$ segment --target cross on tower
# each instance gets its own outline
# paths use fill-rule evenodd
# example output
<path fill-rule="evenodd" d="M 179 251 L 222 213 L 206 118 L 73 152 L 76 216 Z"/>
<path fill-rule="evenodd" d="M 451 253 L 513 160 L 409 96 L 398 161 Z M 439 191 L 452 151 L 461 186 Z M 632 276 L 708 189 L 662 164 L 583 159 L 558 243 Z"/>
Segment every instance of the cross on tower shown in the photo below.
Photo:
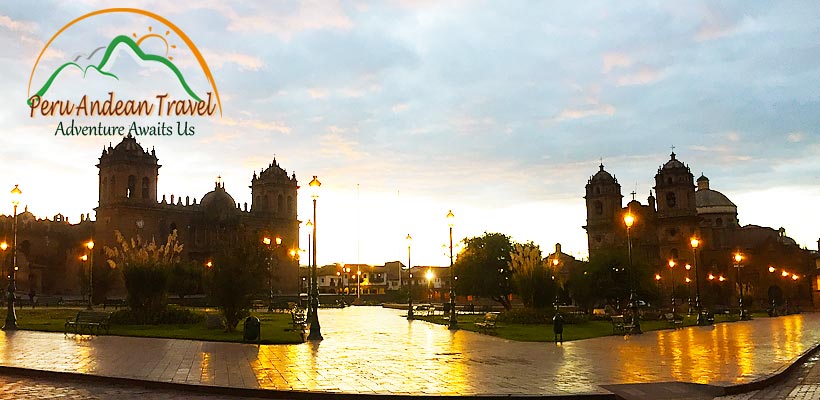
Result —
<path fill-rule="evenodd" d="M 636 191 L 632 191 L 631 194 L 632 195 L 632 199 L 634 202 L 634 199 L 635 201 Z"/>

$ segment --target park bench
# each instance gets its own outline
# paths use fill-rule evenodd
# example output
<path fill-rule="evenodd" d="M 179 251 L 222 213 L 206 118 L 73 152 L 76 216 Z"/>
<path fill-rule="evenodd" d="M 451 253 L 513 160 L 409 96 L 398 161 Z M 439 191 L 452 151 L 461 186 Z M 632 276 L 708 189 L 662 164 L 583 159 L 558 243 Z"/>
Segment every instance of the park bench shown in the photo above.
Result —
<path fill-rule="evenodd" d="M 627 321 L 627 319 L 622 315 L 612 315 L 611 320 L 613 329 L 613 333 L 622 333 L 626 334 L 631 332 L 634 328 L 634 324 L 631 320 Z"/>
<path fill-rule="evenodd" d="M 419 305 L 414 307 L 414 313 L 417 315 L 431 316 L 435 315 L 435 306 L 433 305 Z"/>
<path fill-rule="evenodd" d="M 491 313 L 486 313 L 482 321 L 475 322 L 475 326 L 478 327 L 479 331 L 483 333 L 492 334 L 496 333 L 496 321 L 499 314 Z"/>
<path fill-rule="evenodd" d="M 101 329 L 105 329 L 106 335 L 109 330 L 109 325 L 110 313 L 106 312 L 87 310 L 82 310 L 77 313 L 75 318 L 66 320 L 64 328 L 66 335 L 71 330 L 76 334 L 81 334 L 85 331 L 92 335 L 96 332 L 96 334 L 99 334 Z"/>
<path fill-rule="evenodd" d="M 62 304 L 62 298 L 54 296 L 39 296 L 35 298 L 35 305 L 40 306 L 56 306 Z"/>
<path fill-rule="evenodd" d="M 672 313 L 667 313 L 664 315 L 664 319 L 666 320 L 670 327 L 672 327 L 675 329 L 682 327 L 683 322 L 683 318 L 678 318 Z"/>
<path fill-rule="evenodd" d="M 125 299 L 105 299 L 103 303 L 103 309 L 105 309 L 108 307 L 112 307 L 116 309 L 119 309 L 119 307 L 123 307 L 127 304 L 126 303 Z"/>

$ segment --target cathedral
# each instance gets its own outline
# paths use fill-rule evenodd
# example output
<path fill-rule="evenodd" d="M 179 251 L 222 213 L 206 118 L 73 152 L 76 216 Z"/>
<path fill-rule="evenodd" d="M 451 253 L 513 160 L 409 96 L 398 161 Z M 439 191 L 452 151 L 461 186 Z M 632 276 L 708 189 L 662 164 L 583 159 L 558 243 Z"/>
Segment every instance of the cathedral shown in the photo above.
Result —
<path fill-rule="evenodd" d="M 627 246 L 627 229 L 623 217 L 629 212 L 636 220 L 629 231 L 636 268 L 646 268 L 648 274 L 656 274 L 663 279 L 672 275 L 675 286 L 685 282 L 685 278 L 695 279 L 693 269 L 681 269 L 697 262 L 702 286 L 719 292 L 715 296 L 716 301 L 731 302 L 740 271 L 736 271 L 734 257 L 737 252 L 743 255 L 741 281 L 747 297 L 753 297 L 759 304 L 783 303 L 789 297 L 800 298 L 813 303 L 814 255 L 786 235 L 783 228 L 775 229 L 753 225 L 741 226 L 737 206 L 726 196 L 710 187 L 710 180 L 702 174 L 696 181 L 689 167 L 672 152 L 669 160 L 659 167 L 655 176 L 654 195 L 651 190 L 644 205 L 633 197 L 624 207 L 620 184 L 617 179 L 600 165 L 598 171 L 586 183 L 585 197 L 587 217 L 584 228 L 587 232 L 590 259 L 614 249 L 624 250 Z M 690 245 L 692 237 L 700 240 L 696 250 Z M 668 273 L 669 265 L 678 265 L 678 269 Z M 727 283 L 722 286 L 712 284 L 715 279 Z M 782 279 L 784 271 L 789 273 L 790 280 Z"/>
<path fill-rule="evenodd" d="M 203 195 L 199 201 L 195 198 L 174 196 L 158 198 L 157 191 L 160 165 L 155 150 L 147 151 L 129 134 L 117 145 L 104 148 L 97 164 L 99 172 L 99 201 L 94 221 L 87 215 L 81 216 L 80 223 L 71 225 L 65 217 L 59 214 L 51 219 L 37 219 L 26 208 L 18 217 L 18 292 L 33 292 L 46 295 L 80 295 L 82 270 L 86 268 L 80 257 L 86 252 L 82 245 L 92 237 L 95 243 L 93 260 L 96 271 L 106 265 L 103 248 L 115 246 L 115 230 L 128 239 L 138 237 L 163 243 L 171 232 L 176 231 L 184 250 L 180 258 L 206 264 L 216 243 L 239 239 L 240 232 L 251 232 L 261 241 L 262 237 L 280 238 L 282 243 L 272 242 L 273 291 L 277 293 L 295 294 L 298 286 L 298 261 L 290 251 L 299 248 L 299 221 L 297 217 L 297 192 L 299 187 L 294 173 L 289 175 L 275 160 L 258 174 L 254 172 L 250 182 L 252 204 L 238 204 L 227 191 L 223 182 L 217 180 L 212 191 Z M 13 224 L 12 217 L 0 218 L 1 235 L 10 243 Z M 124 288 L 115 284 L 109 296 L 124 296 Z M 4 257 L 7 265 L 11 257 Z"/>

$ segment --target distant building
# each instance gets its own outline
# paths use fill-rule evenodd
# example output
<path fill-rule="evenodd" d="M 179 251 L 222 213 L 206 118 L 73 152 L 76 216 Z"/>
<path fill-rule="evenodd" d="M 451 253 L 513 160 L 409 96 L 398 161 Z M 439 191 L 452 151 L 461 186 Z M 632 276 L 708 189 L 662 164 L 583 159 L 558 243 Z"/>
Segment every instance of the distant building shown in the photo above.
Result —
<path fill-rule="evenodd" d="M 115 231 L 120 231 L 126 239 L 138 237 L 163 243 L 171 232 L 176 231 L 183 248 L 182 258 L 204 264 L 217 243 L 237 241 L 239 232 L 251 233 L 256 239 L 281 237 L 281 245 L 275 246 L 271 266 L 273 270 L 275 292 L 295 295 L 298 283 L 298 261 L 290 256 L 290 250 L 299 248 L 299 221 L 297 217 L 297 182 L 295 174 L 290 175 L 274 161 L 258 174 L 254 172 L 250 182 L 252 204 L 239 205 L 225 189 L 225 184 L 218 179 L 213 190 L 205 194 L 200 201 L 183 196 L 157 199 L 157 186 L 160 166 L 155 151 L 145 151 L 130 134 L 118 144 L 104 149 L 97 165 L 99 172 L 99 203 L 96 209 L 96 222 L 83 215 L 79 225 L 70 225 L 62 215 L 55 216 L 53 220 L 37 220 L 26 210 L 18 216 L 20 261 L 22 273 L 18 273 L 18 291 L 27 292 L 31 289 L 44 294 L 80 294 L 83 290 L 80 278 L 84 264 L 78 259 L 85 251 L 81 245 L 93 237 L 95 244 L 93 260 L 98 269 L 106 265 L 103 247 L 115 245 Z M 11 242 L 12 217 L 0 219 L 0 240 Z M 124 295 L 122 286 L 114 286 L 114 295 Z"/>
<path fill-rule="evenodd" d="M 590 259 L 613 249 L 624 249 L 627 245 L 627 233 L 623 218 L 627 211 L 635 216 L 635 222 L 630 231 L 635 265 L 668 275 L 666 270 L 671 259 L 678 267 L 673 271 L 677 286 L 689 275 L 694 280 L 694 269 L 687 271 L 681 267 L 687 264 L 694 265 L 694 253 L 690 243 L 691 238 L 697 237 L 701 243 L 697 251 L 702 290 L 708 291 L 715 303 L 737 302 L 737 273 L 733 256 L 739 251 L 743 256 L 741 278 L 746 296 L 754 298 L 759 308 L 774 301 L 777 305 L 785 305 L 788 299 L 793 298 L 808 302 L 815 296 L 808 291 L 817 290 L 812 253 L 799 247 L 794 240 L 786 236 L 783 228 L 775 229 L 753 225 L 741 226 L 736 205 L 725 195 L 711 188 L 709 179 L 701 174 L 696 183 L 690 168 L 679 160 L 673 151 L 669 160 L 656 170 L 654 191 L 658 198 L 650 191 L 645 205 L 633 198 L 623 207 L 620 183 L 601 164 L 598 171 L 589 179 L 585 189 L 587 220 L 584 228 L 587 232 Z M 708 280 L 709 273 L 725 279 L 722 285 Z M 789 281 L 782 278 L 784 269 L 789 273 Z M 771 266 L 776 272 L 768 272 Z"/>

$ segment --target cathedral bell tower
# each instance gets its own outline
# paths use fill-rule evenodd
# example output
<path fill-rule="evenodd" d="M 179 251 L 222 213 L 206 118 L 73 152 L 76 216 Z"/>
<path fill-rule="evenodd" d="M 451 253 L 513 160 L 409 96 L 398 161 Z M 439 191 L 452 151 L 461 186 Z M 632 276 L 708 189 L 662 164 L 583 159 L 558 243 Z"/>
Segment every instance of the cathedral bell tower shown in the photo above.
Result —
<path fill-rule="evenodd" d="M 621 187 L 616 178 L 605 170 L 601 163 L 599 171 L 588 180 L 585 197 L 587 214 L 587 223 L 583 228 L 587 231 L 590 256 L 598 249 L 619 245 L 618 233 L 622 224 L 621 219 L 622 202 Z"/>
<path fill-rule="evenodd" d="M 658 169 L 655 179 L 655 191 L 657 195 L 657 224 L 660 255 L 661 259 L 692 259 L 692 250 L 689 246 L 689 242 L 692 236 L 696 235 L 696 229 L 698 225 L 698 218 L 695 197 L 694 177 L 689 168 L 676 158 L 676 154 L 672 152 L 668 161 Z"/>
<path fill-rule="evenodd" d="M 129 134 L 115 148 L 110 146 L 103 150 L 98 166 L 99 170 L 99 207 L 106 207 L 120 204 L 139 205 L 155 205 L 157 201 L 157 188 L 159 163 L 154 151 L 149 152 L 144 150 L 136 141 L 134 137 Z"/>

